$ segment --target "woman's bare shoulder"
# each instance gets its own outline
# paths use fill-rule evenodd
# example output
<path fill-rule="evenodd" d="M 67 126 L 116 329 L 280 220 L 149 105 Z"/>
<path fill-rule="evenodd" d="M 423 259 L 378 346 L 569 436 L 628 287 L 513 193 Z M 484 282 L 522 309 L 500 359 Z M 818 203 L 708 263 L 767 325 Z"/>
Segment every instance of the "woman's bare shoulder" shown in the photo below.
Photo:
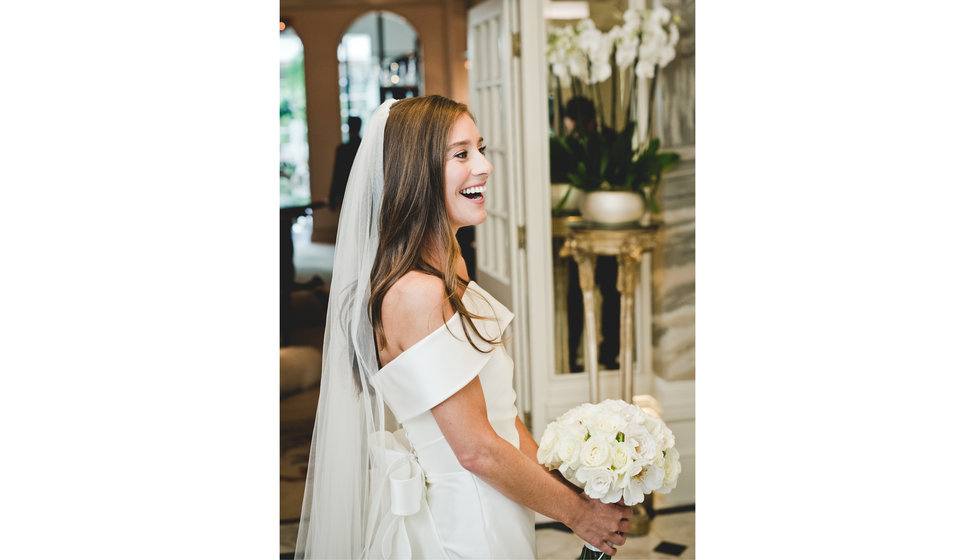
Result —
<path fill-rule="evenodd" d="M 441 278 L 415 271 L 411 271 L 395 282 L 383 299 L 381 309 L 383 322 L 387 338 L 398 348 L 406 349 L 443 325 L 452 315 L 452 308 L 445 294 L 445 288 Z"/>
<path fill-rule="evenodd" d="M 382 303 L 382 310 L 387 306 L 399 309 L 406 309 L 412 312 L 428 311 L 434 308 L 439 308 L 446 299 L 444 283 L 440 278 L 417 271 L 410 271 L 395 282 L 386 295 Z"/>

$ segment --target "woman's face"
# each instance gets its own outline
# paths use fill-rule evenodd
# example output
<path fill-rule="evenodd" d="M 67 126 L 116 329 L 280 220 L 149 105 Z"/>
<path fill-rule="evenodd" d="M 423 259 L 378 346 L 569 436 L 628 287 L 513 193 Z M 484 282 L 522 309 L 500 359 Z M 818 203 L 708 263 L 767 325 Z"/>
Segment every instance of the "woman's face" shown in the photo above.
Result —
<path fill-rule="evenodd" d="M 485 147 L 476 125 L 469 115 L 464 114 L 456 122 L 450 132 L 445 172 L 446 204 L 450 224 L 454 231 L 461 227 L 480 224 L 486 220 L 485 193 L 487 179 L 493 171 L 493 167 L 483 154 Z"/>

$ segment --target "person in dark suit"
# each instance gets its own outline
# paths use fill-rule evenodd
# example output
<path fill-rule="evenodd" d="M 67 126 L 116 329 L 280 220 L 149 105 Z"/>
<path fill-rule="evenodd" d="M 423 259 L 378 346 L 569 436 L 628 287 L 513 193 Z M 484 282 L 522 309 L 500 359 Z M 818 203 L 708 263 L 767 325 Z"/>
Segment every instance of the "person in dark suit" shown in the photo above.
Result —
<path fill-rule="evenodd" d="M 349 136 L 349 142 L 339 145 L 336 150 L 334 164 L 332 183 L 328 202 L 331 210 L 336 210 L 341 206 L 351 167 L 358 148 L 361 142 L 360 133 L 362 121 L 359 117 L 353 116 L 348 118 Z"/>

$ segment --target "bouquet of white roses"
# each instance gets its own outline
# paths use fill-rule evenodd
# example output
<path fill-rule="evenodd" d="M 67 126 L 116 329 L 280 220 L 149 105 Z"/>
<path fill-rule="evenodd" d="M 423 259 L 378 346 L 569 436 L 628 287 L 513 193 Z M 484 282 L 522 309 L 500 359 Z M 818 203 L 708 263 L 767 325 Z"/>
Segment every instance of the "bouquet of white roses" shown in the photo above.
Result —
<path fill-rule="evenodd" d="M 629 507 L 642 502 L 645 495 L 655 491 L 668 494 L 676 485 L 681 468 L 673 434 L 663 421 L 635 405 L 619 400 L 608 399 L 598 404 L 585 403 L 569 410 L 546 427 L 537 455 L 538 462 L 550 469 L 557 468 L 566 479 L 583 489 L 588 496 L 610 504 L 622 499 Z M 583 558 L 595 558 L 584 551 Z M 587 544 L 588 549 L 597 550 Z"/>

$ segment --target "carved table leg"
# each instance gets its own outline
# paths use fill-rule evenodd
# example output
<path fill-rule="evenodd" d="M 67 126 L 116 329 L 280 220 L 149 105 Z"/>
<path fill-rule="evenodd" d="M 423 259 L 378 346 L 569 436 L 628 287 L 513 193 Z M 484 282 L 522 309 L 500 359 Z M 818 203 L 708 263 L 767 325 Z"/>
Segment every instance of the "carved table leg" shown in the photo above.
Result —
<path fill-rule="evenodd" d="M 590 400 L 594 403 L 599 402 L 598 337 L 597 333 L 594 298 L 595 255 L 573 249 L 572 253 L 575 260 L 578 265 L 579 279 L 583 297 L 585 337 L 584 352 L 585 367 L 589 377 Z"/>
<path fill-rule="evenodd" d="M 628 242 L 617 256 L 619 266 L 617 284 L 617 289 L 620 293 L 621 301 L 620 330 L 620 367 L 622 378 L 622 399 L 628 403 L 632 403 L 634 391 L 633 358 L 634 342 L 633 321 L 634 309 L 634 298 L 642 248 Z"/>
<path fill-rule="evenodd" d="M 554 274 L 553 279 L 555 306 L 555 338 L 556 372 L 561 373 L 571 372 L 572 368 L 569 356 L 570 351 L 574 356 L 575 349 L 569 349 L 569 332 L 567 304 L 567 297 L 569 277 L 569 268 L 567 259 L 559 256 L 556 250 L 554 261 Z"/>

